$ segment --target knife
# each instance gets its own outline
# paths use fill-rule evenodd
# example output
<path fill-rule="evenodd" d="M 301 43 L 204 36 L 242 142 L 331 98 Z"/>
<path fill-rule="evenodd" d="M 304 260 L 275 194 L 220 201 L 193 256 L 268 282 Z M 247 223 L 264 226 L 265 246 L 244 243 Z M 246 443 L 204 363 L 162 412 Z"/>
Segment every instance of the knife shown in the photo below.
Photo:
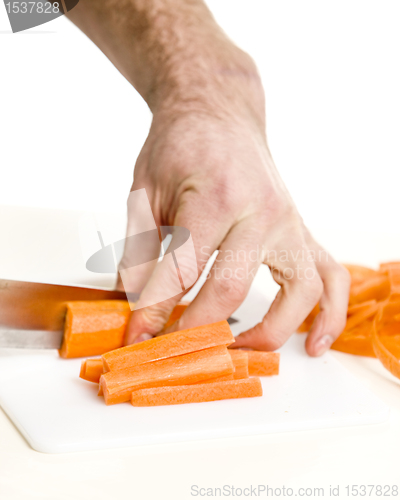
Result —
<path fill-rule="evenodd" d="M 125 292 L 83 287 L 58 285 L 0 279 L 0 348 L 59 349 L 62 345 L 65 314 L 66 313 L 65 302 L 79 300 L 128 300 Z M 128 294 L 129 301 L 136 301 L 140 294 Z M 239 321 L 233 318 L 229 318 L 227 323 L 232 324 Z"/>

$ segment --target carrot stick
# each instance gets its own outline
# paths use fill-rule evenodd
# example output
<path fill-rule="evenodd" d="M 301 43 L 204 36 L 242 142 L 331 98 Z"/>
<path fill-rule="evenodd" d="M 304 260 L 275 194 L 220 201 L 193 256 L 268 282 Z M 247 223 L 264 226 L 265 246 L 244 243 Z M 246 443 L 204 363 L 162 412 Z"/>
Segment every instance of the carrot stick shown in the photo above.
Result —
<path fill-rule="evenodd" d="M 94 359 L 90 359 L 83 361 L 81 369 L 80 378 L 91 382 L 98 383 L 101 375 L 103 372 L 103 364 L 101 358 L 96 358 Z"/>
<path fill-rule="evenodd" d="M 381 263 L 380 266 L 379 270 L 384 273 L 389 271 L 391 269 L 400 269 L 400 261 L 395 261 L 391 262 Z"/>
<path fill-rule="evenodd" d="M 400 264 L 399 267 L 392 267 L 388 269 L 388 274 L 390 285 L 390 290 L 391 296 L 398 295 L 400 300 Z"/>
<path fill-rule="evenodd" d="M 379 272 L 373 269 L 364 266 L 349 264 L 344 264 L 344 268 L 345 266 L 349 272 L 351 276 L 351 280 L 352 284 L 357 284 L 363 282 L 368 279 L 378 276 Z"/>
<path fill-rule="evenodd" d="M 349 304 L 351 305 L 368 301 L 374 299 L 378 301 L 384 300 L 389 296 L 390 292 L 390 283 L 387 275 L 383 274 L 369 279 L 361 283 L 351 286 Z"/>
<path fill-rule="evenodd" d="M 320 311 L 320 309 L 319 304 L 317 304 L 297 330 L 298 333 L 305 333 L 309 331 L 316 317 Z"/>
<path fill-rule="evenodd" d="M 372 321 L 366 321 L 350 331 L 344 331 L 332 345 L 331 349 L 351 354 L 372 357 L 376 357 L 373 350 L 371 337 L 372 327 Z"/>
<path fill-rule="evenodd" d="M 177 321 L 182 315 L 184 311 L 185 311 L 189 304 L 188 302 L 183 302 L 178 304 L 177 304 L 173 310 L 164 328 L 168 327 Z"/>
<path fill-rule="evenodd" d="M 247 352 L 238 350 L 228 349 L 233 365 L 234 369 L 234 373 L 206 381 L 199 382 L 201 383 L 211 383 L 219 381 L 236 380 L 245 378 L 249 378 L 248 365 L 248 356 Z"/>
<path fill-rule="evenodd" d="M 372 333 L 372 341 L 373 349 L 377 357 L 388 370 L 396 377 L 400 379 L 400 365 L 399 361 L 383 344 L 380 339 L 378 335 L 379 327 L 379 323 L 382 317 L 383 309 L 376 316 L 373 324 Z"/>
<path fill-rule="evenodd" d="M 141 407 L 171 405 L 206 402 L 230 399 L 257 397 L 262 396 L 262 386 L 259 378 L 250 378 L 246 379 L 185 386 L 163 387 L 143 389 L 132 392 L 131 399 L 132 406 Z"/>
<path fill-rule="evenodd" d="M 192 352 L 220 345 L 229 345 L 235 341 L 227 321 L 222 321 L 212 324 L 179 331 L 159 336 L 152 339 L 128 346 L 106 353 L 102 357 L 105 371 L 120 370 L 124 370 L 128 368 L 153 361 L 164 359 L 169 357 L 178 356 Z"/>
<path fill-rule="evenodd" d="M 353 305 L 348 307 L 348 309 L 347 313 L 348 317 L 356 314 L 362 311 L 363 310 L 367 309 L 372 305 L 377 303 L 378 302 L 374 299 L 362 303 L 356 304 Z"/>
<path fill-rule="evenodd" d="M 83 362 L 82 360 L 81 367 L 79 377 L 85 379 L 86 369 L 86 360 L 84 360 Z"/>
<path fill-rule="evenodd" d="M 237 380 L 249 377 L 249 357 L 247 351 L 240 350 L 228 349 L 230 355 L 235 369 L 233 376 L 233 379 Z"/>
<path fill-rule="evenodd" d="M 367 307 L 367 305 L 362 309 L 360 309 L 358 313 L 354 314 L 348 318 L 346 324 L 345 331 L 348 331 L 357 326 L 367 319 L 374 315 L 378 310 L 380 306 L 375 300 L 367 302 L 363 304 L 369 304 Z"/>
<path fill-rule="evenodd" d="M 152 387 L 194 384 L 201 381 L 215 378 L 226 375 L 233 374 L 234 370 L 231 358 L 225 346 L 218 346 L 191 353 L 126 368 L 108 372 L 102 375 L 100 380 L 105 400 L 107 405 L 128 401 L 133 390 Z"/>
<path fill-rule="evenodd" d="M 252 351 L 245 351 L 248 355 L 248 370 L 250 376 L 266 376 L 277 375 L 279 374 L 279 370 L 280 354 L 274 352 Z"/>
<path fill-rule="evenodd" d="M 68 358 L 99 355 L 109 350 L 114 349 L 122 345 L 127 322 L 131 312 L 128 301 L 89 301 L 71 302 L 67 303 L 67 310 L 65 323 L 64 338 L 62 346 L 59 352 L 61 357 Z"/>
<path fill-rule="evenodd" d="M 127 301 L 112 300 L 112 301 L 103 300 L 97 301 L 78 301 L 66 303 L 66 314 L 63 343 L 59 353 L 61 357 L 66 358 L 97 356 L 116 349 L 123 346 L 126 327 L 128 321 L 131 313 L 130 307 Z M 174 321 L 180 317 L 188 304 L 178 304 L 170 315 Z"/>

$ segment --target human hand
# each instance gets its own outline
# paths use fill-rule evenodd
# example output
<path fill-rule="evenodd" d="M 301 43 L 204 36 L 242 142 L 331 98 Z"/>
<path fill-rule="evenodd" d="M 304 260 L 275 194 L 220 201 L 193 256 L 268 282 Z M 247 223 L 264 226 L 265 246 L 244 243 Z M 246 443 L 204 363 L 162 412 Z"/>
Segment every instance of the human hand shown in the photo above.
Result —
<path fill-rule="evenodd" d="M 311 356 L 319 355 L 327 350 L 345 327 L 350 282 L 348 274 L 310 235 L 276 169 L 267 144 L 265 133 L 263 90 L 251 62 L 246 62 L 249 73 L 226 77 L 230 98 L 226 98 L 223 86 L 210 87 L 212 103 L 206 100 L 165 99 L 165 106 L 155 113 L 149 135 L 137 161 L 132 191 L 145 187 L 157 225 L 182 226 L 191 230 L 198 266 L 195 270 L 181 257 L 179 269 L 190 278 L 197 277 L 214 251 L 218 250 L 219 254 L 203 287 L 179 320 L 168 331 L 182 329 L 226 319 L 235 311 L 247 295 L 256 271 L 262 263 L 268 265 L 276 282 L 282 287 L 262 322 L 236 338 L 235 347 L 249 347 L 262 350 L 274 350 L 280 347 L 299 326 L 319 301 L 321 310 L 307 338 L 306 349 Z M 126 342 L 131 343 L 149 338 L 161 332 L 173 308 L 183 295 L 171 293 L 172 298 L 133 312 L 127 331 Z M 171 269 L 160 261 L 142 291 L 139 305 L 157 294 L 159 287 L 169 287 Z M 123 267 L 129 267 L 129 250 L 122 259 Z"/>

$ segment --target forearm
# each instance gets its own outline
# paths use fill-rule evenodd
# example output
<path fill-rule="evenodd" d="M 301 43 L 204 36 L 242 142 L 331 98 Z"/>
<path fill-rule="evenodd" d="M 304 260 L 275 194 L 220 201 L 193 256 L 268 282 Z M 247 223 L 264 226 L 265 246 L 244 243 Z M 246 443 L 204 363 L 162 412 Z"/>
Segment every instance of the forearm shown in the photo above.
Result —
<path fill-rule="evenodd" d="M 234 100 L 249 103 L 257 100 L 259 109 L 261 85 L 255 66 L 251 59 L 231 42 L 217 24 L 207 7 L 202 0 L 106 0 L 81 0 L 78 5 L 68 16 L 105 54 L 144 98 L 153 112 L 165 107 L 178 106 L 192 107 L 207 102 L 210 107 L 223 107 Z M 263 120 L 264 109 L 250 110 Z"/>

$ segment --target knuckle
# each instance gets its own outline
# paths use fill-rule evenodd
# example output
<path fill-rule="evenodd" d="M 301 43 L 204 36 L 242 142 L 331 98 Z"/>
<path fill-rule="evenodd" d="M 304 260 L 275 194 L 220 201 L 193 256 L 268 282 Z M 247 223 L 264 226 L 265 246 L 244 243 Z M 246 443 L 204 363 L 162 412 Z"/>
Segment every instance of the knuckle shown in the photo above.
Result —
<path fill-rule="evenodd" d="M 159 304 L 153 306 L 146 307 L 138 311 L 133 313 L 134 317 L 136 314 L 136 323 L 139 329 L 144 332 L 145 331 L 148 333 L 156 333 L 162 329 L 170 314 L 170 310 L 165 307 L 163 307 Z"/>
<path fill-rule="evenodd" d="M 321 296 L 323 292 L 324 286 L 322 280 L 318 274 L 315 274 L 313 278 L 309 279 L 304 279 L 301 283 L 303 295 L 307 301 L 309 301 L 313 306 L 317 303 Z"/>
<path fill-rule="evenodd" d="M 229 278 L 222 278 L 214 280 L 214 288 L 215 296 L 220 304 L 232 304 L 236 306 L 243 301 L 247 294 L 247 288 L 245 280 Z"/>

